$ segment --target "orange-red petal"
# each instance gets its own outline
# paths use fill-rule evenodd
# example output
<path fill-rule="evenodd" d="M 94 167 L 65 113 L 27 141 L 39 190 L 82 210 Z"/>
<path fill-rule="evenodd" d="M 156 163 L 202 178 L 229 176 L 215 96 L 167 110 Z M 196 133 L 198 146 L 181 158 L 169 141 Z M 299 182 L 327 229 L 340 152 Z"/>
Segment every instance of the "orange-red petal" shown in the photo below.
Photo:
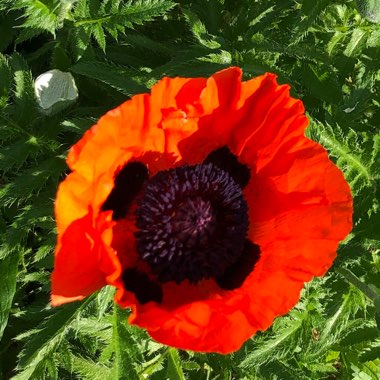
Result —
<path fill-rule="evenodd" d="M 88 214 L 72 223 L 60 238 L 56 248 L 55 261 L 55 265 L 52 277 L 52 305 L 56 306 L 64 303 L 82 299 L 107 284 L 112 282 L 120 275 L 121 267 L 114 253 L 110 248 L 112 233 L 112 222 L 110 213 L 104 213 L 97 221 L 97 226 L 92 226 L 92 214 L 90 209 Z"/>

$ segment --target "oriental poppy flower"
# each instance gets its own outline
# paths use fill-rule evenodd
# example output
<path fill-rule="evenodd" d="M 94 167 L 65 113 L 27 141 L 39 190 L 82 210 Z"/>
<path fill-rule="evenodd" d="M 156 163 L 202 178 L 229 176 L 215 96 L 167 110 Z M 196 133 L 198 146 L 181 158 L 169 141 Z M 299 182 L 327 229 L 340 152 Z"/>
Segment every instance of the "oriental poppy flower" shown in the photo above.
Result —
<path fill-rule="evenodd" d="M 289 86 L 277 84 L 275 75 L 268 73 L 242 83 L 240 68 L 232 67 L 205 78 L 163 78 L 152 89 L 150 94 L 137 95 L 102 117 L 70 151 L 66 161 L 73 172 L 60 184 L 55 205 L 58 235 L 52 284 L 52 305 L 58 305 L 83 298 L 107 284 L 117 287 L 115 300 L 121 307 L 132 307 L 130 322 L 146 329 L 156 341 L 180 348 L 198 351 L 227 353 L 236 350 L 255 332 L 269 327 L 275 317 L 287 313 L 297 302 L 304 283 L 326 272 L 334 260 L 338 243 L 351 231 L 352 197 L 342 174 L 330 160 L 321 146 L 305 137 L 304 132 L 308 123 L 302 102 L 289 96 Z"/>

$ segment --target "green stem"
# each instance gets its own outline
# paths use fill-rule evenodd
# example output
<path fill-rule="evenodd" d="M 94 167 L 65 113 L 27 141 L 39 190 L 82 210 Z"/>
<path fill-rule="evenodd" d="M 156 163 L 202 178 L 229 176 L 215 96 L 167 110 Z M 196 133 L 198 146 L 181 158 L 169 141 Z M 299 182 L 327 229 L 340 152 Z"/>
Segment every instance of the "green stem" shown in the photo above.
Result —
<path fill-rule="evenodd" d="M 119 320 L 118 322 L 119 316 L 119 309 L 117 304 L 115 302 L 114 306 L 113 315 L 113 343 L 114 347 L 115 357 L 116 374 L 115 378 L 118 379 L 120 378 L 120 364 L 122 359 L 122 355 L 119 337 L 120 336 L 119 331 Z"/>
<path fill-rule="evenodd" d="M 113 344 L 115 356 L 114 367 L 114 373 L 112 379 L 119 380 L 140 380 L 140 379 L 135 367 L 135 362 L 136 358 L 133 354 L 133 346 L 135 343 L 131 337 L 130 332 L 127 330 L 126 325 L 128 311 L 119 307 L 116 303 L 114 306 L 113 321 Z"/>
<path fill-rule="evenodd" d="M 32 138 L 34 138 L 34 136 L 20 126 L 15 122 L 12 120 L 8 118 L 4 115 L 0 114 L 0 120 L 1 120 L 6 123 L 10 125 L 19 132 L 23 133 Z"/>
<path fill-rule="evenodd" d="M 361 281 L 356 275 L 349 270 L 345 268 L 336 268 L 335 271 L 340 274 L 344 277 L 346 281 L 357 287 L 360 290 L 370 299 L 374 302 L 380 299 L 380 295 L 372 289 L 366 284 Z"/>
<path fill-rule="evenodd" d="M 100 23 L 103 23 L 109 21 L 111 18 L 111 16 L 107 16 L 96 19 L 93 19 L 81 20 L 74 22 L 74 26 L 77 27 L 84 25 Z"/>
<path fill-rule="evenodd" d="M 167 355 L 168 355 L 170 347 L 166 347 L 163 352 L 155 357 L 151 360 L 146 363 L 145 364 L 145 368 L 138 373 L 140 378 L 146 378 L 147 374 L 151 373 L 151 370 L 157 366 L 158 366 L 159 363 L 163 362 Z"/>

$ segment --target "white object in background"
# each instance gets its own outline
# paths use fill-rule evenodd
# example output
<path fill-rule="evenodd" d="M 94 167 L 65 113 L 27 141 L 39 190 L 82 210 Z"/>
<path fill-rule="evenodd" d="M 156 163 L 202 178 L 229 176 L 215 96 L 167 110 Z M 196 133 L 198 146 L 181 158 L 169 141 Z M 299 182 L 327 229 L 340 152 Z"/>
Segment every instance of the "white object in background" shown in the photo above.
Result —
<path fill-rule="evenodd" d="M 78 91 L 73 77 L 70 73 L 61 71 L 57 69 L 53 69 L 42 74 L 35 79 L 35 92 L 39 106 L 41 107 L 44 113 L 51 114 L 62 110 L 74 102 L 78 97 Z"/>

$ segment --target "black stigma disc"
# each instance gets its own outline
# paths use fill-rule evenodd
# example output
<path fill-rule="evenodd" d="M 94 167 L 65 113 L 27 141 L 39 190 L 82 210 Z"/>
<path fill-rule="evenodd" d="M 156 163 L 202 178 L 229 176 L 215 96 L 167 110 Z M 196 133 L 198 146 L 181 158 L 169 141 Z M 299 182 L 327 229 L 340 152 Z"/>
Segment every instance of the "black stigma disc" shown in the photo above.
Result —
<path fill-rule="evenodd" d="M 184 166 L 166 171 L 160 172 L 150 179 L 141 198 L 137 212 L 136 224 L 138 229 L 136 234 L 137 242 L 137 250 L 140 258 L 147 262 L 160 281 L 174 281 L 179 283 L 187 278 L 192 284 L 210 277 L 215 278 L 223 274 L 227 268 L 239 258 L 244 248 L 244 243 L 248 227 L 247 205 L 240 187 L 228 173 L 213 164 L 209 163 L 190 166 Z"/>

